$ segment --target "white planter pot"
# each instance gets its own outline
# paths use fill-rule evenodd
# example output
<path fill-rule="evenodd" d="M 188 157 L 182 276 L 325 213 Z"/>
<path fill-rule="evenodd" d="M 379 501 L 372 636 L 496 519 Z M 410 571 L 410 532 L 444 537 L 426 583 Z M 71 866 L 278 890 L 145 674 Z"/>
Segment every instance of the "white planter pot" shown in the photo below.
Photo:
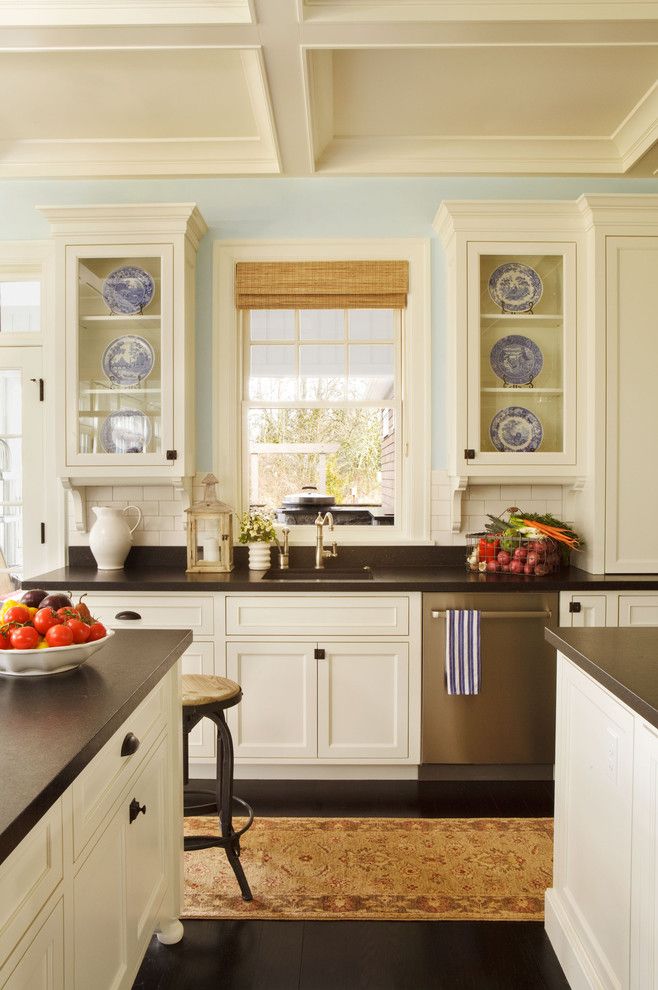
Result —
<path fill-rule="evenodd" d="M 123 568 L 125 560 L 132 543 L 132 534 L 142 518 L 141 510 L 136 506 L 127 506 L 123 511 L 115 508 L 100 506 L 96 506 L 91 508 L 96 516 L 96 520 L 90 530 L 89 546 L 100 570 L 114 570 Z M 130 509 L 135 510 L 139 515 L 132 529 L 128 524 L 124 514 Z"/>
<path fill-rule="evenodd" d="M 269 568 L 271 564 L 271 545 L 263 542 L 257 542 L 248 544 L 249 554 L 249 569 L 260 570 L 265 570 Z"/>

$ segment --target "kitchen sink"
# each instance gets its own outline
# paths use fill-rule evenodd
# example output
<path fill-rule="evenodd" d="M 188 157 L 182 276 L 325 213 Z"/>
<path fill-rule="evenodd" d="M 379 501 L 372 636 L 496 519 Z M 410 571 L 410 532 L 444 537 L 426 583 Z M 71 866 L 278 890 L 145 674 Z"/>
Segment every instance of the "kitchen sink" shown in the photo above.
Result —
<path fill-rule="evenodd" d="M 349 581 L 363 581 L 372 580 L 373 576 L 372 569 L 365 567 L 348 569 L 328 568 L 318 570 L 310 569 L 292 568 L 288 570 L 283 570 L 276 568 L 271 568 L 263 574 L 262 581 L 300 581 L 304 582 Z"/>

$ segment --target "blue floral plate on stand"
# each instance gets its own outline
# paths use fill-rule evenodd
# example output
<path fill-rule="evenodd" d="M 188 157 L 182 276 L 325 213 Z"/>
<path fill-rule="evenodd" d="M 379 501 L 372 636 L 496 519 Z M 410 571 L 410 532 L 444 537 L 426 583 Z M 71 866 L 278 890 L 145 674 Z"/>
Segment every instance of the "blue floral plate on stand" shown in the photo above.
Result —
<path fill-rule="evenodd" d="M 543 283 L 538 273 L 529 266 L 514 262 L 508 262 L 496 268 L 490 277 L 488 285 L 489 293 L 493 302 L 499 306 L 503 312 L 512 313 L 532 313 L 533 309 L 541 299 L 543 292 Z"/>
<path fill-rule="evenodd" d="M 543 367 L 543 355 L 538 345 L 529 338 L 521 335 L 509 335 L 502 338 L 495 343 L 490 354 L 490 364 L 495 374 L 507 384 L 516 385 L 523 385 L 530 384 L 540 373 Z"/>
<path fill-rule="evenodd" d="M 536 415 L 525 407 L 511 406 L 497 412 L 491 422 L 489 429 L 490 438 L 496 450 L 503 452 L 532 452 L 537 450 L 541 444 L 543 437 L 543 429 L 540 421 Z"/>
<path fill-rule="evenodd" d="M 100 439 L 103 449 L 110 454 L 119 454 L 142 453 L 146 452 L 152 434 L 151 423 L 148 416 L 139 410 L 124 409 L 110 413 L 103 422 L 100 429 Z"/>
<path fill-rule="evenodd" d="M 102 355 L 102 364 L 103 370 L 109 381 L 116 387 L 133 387 L 145 380 L 152 371 L 155 363 L 155 355 L 153 349 L 147 340 L 139 336 L 133 335 L 125 335 L 110 342 Z"/>
<path fill-rule="evenodd" d="M 153 278 L 148 272 L 138 266 L 123 266 L 111 272 L 104 281 L 102 293 L 105 301 L 113 314 L 132 315 L 140 313 L 146 308 L 153 298 L 155 287 Z"/>

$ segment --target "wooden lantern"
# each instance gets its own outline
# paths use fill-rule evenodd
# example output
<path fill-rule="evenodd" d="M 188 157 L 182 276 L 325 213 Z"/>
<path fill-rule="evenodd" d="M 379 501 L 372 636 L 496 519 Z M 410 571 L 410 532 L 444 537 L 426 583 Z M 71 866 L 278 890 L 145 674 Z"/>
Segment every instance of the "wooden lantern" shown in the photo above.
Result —
<path fill-rule="evenodd" d="M 212 474 L 208 474 L 201 480 L 205 487 L 203 498 L 186 510 L 187 518 L 187 572 L 197 572 L 214 573 L 230 572 L 233 568 L 233 510 L 227 505 L 217 499 L 216 490 L 218 479 Z"/>

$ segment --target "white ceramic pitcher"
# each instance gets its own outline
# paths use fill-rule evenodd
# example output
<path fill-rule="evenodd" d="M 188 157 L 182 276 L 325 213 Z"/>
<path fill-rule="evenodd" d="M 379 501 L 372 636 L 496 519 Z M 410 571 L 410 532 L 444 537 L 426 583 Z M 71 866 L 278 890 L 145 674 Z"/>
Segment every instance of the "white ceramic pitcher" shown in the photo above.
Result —
<path fill-rule="evenodd" d="M 90 530 L 89 545 L 99 570 L 114 570 L 123 568 L 126 557 L 132 544 L 132 534 L 141 521 L 142 513 L 138 506 L 127 505 L 123 510 L 104 506 L 93 506 L 92 510 L 96 516 L 96 520 Z M 139 518 L 131 528 L 124 514 L 131 509 L 137 512 Z"/>

